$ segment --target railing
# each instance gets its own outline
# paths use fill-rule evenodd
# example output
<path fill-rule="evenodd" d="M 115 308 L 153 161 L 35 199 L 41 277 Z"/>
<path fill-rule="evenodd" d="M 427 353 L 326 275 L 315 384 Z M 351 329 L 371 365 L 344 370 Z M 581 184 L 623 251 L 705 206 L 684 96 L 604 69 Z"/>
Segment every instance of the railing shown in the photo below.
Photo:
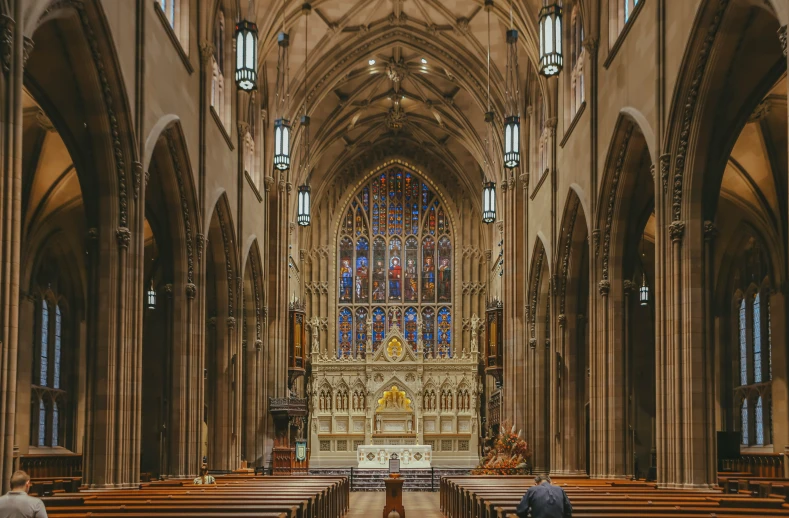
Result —
<path fill-rule="evenodd" d="M 73 477 L 82 475 L 82 454 L 29 454 L 19 456 L 19 469 L 25 471 L 33 478 L 62 477 Z"/>
<path fill-rule="evenodd" d="M 747 454 L 741 454 L 738 459 L 722 461 L 723 471 L 743 472 L 747 472 L 756 477 L 784 477 L 784 453 L 749 453 Z"/>

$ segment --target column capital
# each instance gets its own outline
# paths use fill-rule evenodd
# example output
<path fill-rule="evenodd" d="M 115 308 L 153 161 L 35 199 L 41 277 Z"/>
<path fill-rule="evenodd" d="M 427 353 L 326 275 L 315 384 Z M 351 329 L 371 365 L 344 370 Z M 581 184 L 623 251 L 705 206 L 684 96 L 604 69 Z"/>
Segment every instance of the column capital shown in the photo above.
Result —
<path fill-rule="evenodd" d="M 196 285 L 192 283 L 187 283 L 185 289 L 188 299 L 194 299 L 196 295 Z"/>
<path fill-rule="evenodd" d="M 167 297 L 168 298 L 172 298 L 173 294 L 173 284 L 169 283 L 165 284 L 163 288 L 164 292 Z"/>
<path fill-rule="evenodd" d="M 125 227 L 119 227 L 116 231 L 116 240 L 119 247 L 128 249 L 130 242 L 131 237 L 131 233 L 129 229 Z"/>
<path fill-rule="evenodd" d="M 684 235 L 685 227 L 685 223 L 682 221 L 675 221 L 669 225 L 669 233 L 672 240 L 673 241 L 677 242 L 681 241 Z"/>
<path fill-rule="evenodd" d="M 229 316 L 231 317 L 227 317 L 226 322 L 227 327 L 232 330 L 233 329 L 234 329 L 236 325 L 236 321 L 235 317 Z"/>
<path fill-rule="evenodd" d="M 706 241 L 712 241 L 717 238 L 718 233 L 717 226 L 714 222 L 710 221 L 704 221 L 704 237 Z"/>
<path fill-rule="evenodd" d="M 634 291 L 635 287 L 634 283 L 632 281 L 628 280 L 624 280 L 623 283 L 623 289 L 625 294 L 628 295 L 632 292 Z"/>
<path fill-rule="evenodd" d="M 530 338 L 529 343 L 529 345 L 531 349 L 535 349 L 537 341 L 536 338 Z"/>
<path fill-rule="evenodd" d="M 583 39 L 582 45 L 587 52 L 591 54 L 596 54 L 599 44 L 598 38 L 589 36 Z"/>
<path fill-rule="evenodd" d="M 207 321 L 207 325 L 211 328 L 215 328 L 217 323 L 217 318 L 215 317 L 210 317 Z"/>
<path fill-rule="evenodd" d="M 256 340 L 255 341 L 255 345 L 256 351 L 258 351 L 259 352 L 262 348 L 263 343 L 262 340 L 258 339 Z"/>
<path fill-rule="evenodd" d="M 609 281 L 605 279 L 600 281 L 599 280 L 598 287 L 599 293 L 604 296 L 608 295 L 610 291 L 610 281 Z"/>
<path fill-rule="evenodd" d="M 558 315 L 557 320 L 560 327 L 564 328 L 566 324 L 566 315 L 563 313 Z"/>
<path fill-rule="evenodd" d="M 214 51 L 214 47 L 212 43 L 213 42 L 205 41 L 199 44 L 199 48 L 200 56 L 202 63 L 207 64 L 210 60 L 213 55 Z"/>

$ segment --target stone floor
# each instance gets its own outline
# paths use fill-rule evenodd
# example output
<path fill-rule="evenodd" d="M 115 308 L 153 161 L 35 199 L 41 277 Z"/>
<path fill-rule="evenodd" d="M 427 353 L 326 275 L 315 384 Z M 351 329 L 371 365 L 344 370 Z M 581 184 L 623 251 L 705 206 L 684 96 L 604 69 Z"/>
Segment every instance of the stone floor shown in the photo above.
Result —
<path fill-rule="evenodd" d="M 416 518 L 443 518 L 439 508 L 439 492 L 403 492 L 403 504 L 407 517 Z M 344 518 L 376 518 L 382 515 L 385 499 L 385 492 L 351 492 L 350 511 Z"/>

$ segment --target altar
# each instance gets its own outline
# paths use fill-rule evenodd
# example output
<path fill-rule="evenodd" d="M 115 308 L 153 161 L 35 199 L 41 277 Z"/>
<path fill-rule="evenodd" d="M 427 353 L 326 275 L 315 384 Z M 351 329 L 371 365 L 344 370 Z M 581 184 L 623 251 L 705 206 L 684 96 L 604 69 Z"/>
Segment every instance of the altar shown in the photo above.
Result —
<path fill-rule="evenodd" d="M 367 468 L 384 469 L 388 467 L 388 462 L 393 454 L 397 454 L 402 469 L 409 469 L 430 468 L 432 459 L 432 447 L 428 445 L 404 445 L 400 446 L 392 445 L 360 445 L 357 449 L 358 468 Z"/>

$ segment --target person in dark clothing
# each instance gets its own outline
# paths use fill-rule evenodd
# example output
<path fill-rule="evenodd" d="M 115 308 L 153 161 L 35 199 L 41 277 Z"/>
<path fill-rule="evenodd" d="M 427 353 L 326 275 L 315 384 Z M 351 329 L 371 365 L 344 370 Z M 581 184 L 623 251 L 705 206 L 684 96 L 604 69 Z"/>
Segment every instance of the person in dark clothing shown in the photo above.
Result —
<path fill-rule="evenodd" d="M 516 513 L 519 518 L 527 518 L 529 515 L 532 518 L 571 518 L 572 514 L 572 507 L 568 498 L 564 490 L 557 486 L 552 485 L 550 477 L 546 475 L 538 475 L 535 479 L 535 486 L 530 487 L 525 494 L 521 502 L 517 508 Z"/>

